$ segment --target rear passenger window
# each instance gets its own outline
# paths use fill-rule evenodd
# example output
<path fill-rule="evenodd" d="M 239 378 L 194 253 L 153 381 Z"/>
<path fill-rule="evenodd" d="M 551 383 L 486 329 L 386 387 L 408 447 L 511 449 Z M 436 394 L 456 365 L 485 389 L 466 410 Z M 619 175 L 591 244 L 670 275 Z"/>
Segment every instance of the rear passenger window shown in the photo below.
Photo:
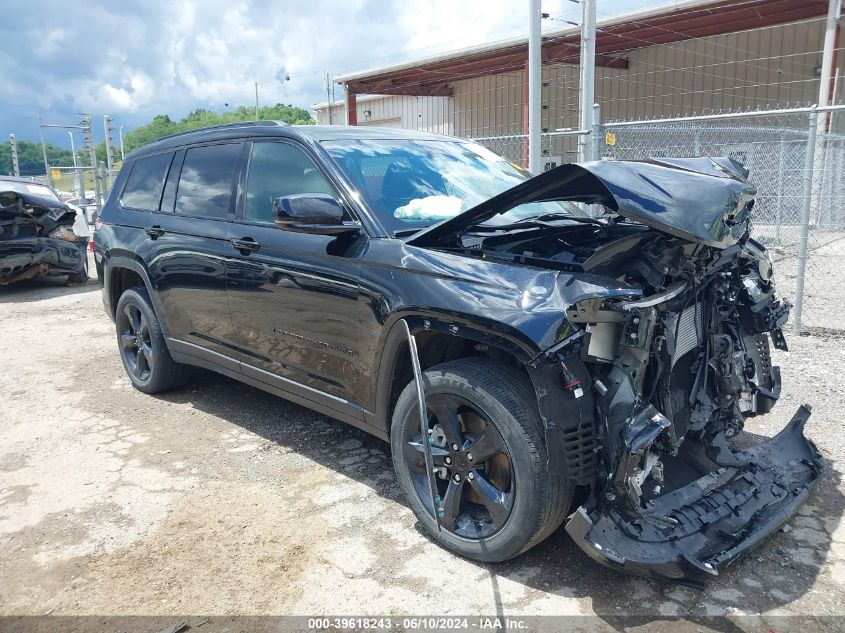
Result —
<path fill-rule="evenodd" d="M 158 210 L 165 179 L 173 153 L 164 153 L 140 158 L 135 160 L 121 196 L 121 206 L 132 208 L 154 211 Z"/>
<path fill-rule="evenodd" d="M 182 167 L 176 197 L 175 211 L 179 214 L 217 218 L 226 218 L 229 210 L 234 176 L 241 150 L 241 144 L 224 144 L 187 149 Z"/>

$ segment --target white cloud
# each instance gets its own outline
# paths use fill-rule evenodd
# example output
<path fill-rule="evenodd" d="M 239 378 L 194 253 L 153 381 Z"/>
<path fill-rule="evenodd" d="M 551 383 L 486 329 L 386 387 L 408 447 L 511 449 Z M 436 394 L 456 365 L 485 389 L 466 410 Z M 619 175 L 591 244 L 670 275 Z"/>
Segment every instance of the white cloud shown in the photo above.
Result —
<path fill-rule="evenodd" d="M 23 121 L 32 127 L 38 108 L 57 119 L 76 119 L 79 111 L 123 117 L 121 124 L 143 123 L 159 112 L 181 117 L 193 108 L 252 104 L 255 80 L 259 82 L 261 103 L 286 102 L 307 107 L 324 98 L 323 70 L 337 74 L 399 62 L 433 53 L 524 34 L 527 29 L 526 0 L 414 0 L 390 2 L 379 0 L 183 0 L 173 3 L 153 3 L 131 0 L 120 3 L 90 0 L 82 4 L 47 0 L 12 1 L 0 23 L 0 73 L 4 78 L 4 90 L 0 92 L 0 121 Z M 577 6 L 566 0 L 544 0 L 543 9 L 557 15 L 577 15 Z M 615 6 L 644 2 L 648 0 L 613 0 Z M 292 79 L 282 83 L 276 76 L 282 68 Z"/>
<path fill-rule="evenodd" d="M 130 110 L 132 106 L 132 98 L 127 90 L 121 88 L 117 88 L 109 84 L 106 84 L 101 86 L 97 92 L 96 101 L 104 110 L 111 111 L 123 111 Z"/>

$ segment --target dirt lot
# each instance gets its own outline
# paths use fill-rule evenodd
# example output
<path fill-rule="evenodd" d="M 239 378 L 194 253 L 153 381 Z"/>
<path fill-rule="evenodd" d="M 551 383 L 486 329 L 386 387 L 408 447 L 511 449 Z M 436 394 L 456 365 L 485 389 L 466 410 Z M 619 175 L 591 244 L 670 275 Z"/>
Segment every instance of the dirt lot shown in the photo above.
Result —
<path fill-rule="evenodd" d="M 826 472 L 817 493 L 780 534 L 702 591 L 621 576 L 592 563 L 561 531 L 531 552 L 503 565 L 481 565 L 456 558 L 428 541 L 416 528 L 416 520 L 397 495 L 386 444 L 332 420 L 215 374 L 202 372 L 190 387 L 154 398 L 132 390 L 118 358 L 112 324 L 103 312 L 97 284 L 68 288 L 54 280 L 39 280 L 0 289 L 0 403 L 0 614 L 396 614 L 596 614 L 613 629 L 619 616 L 639 615 L 647 625 L 674 616 L 766 614 L 827 616 L 845 614 L 845 525 L 842 521 L 845 438 L 840 420 L 845 407 L 845 340 L 827 337 L 790 338 L 791 352 L 776 355 L 784 374 L 784 394 L 774 413 L 750 424 L 748 439 L 771 435 L 783 426 L 800 402 L 811 401 L 815 411 L 807 430 L 826 459 Z"/>

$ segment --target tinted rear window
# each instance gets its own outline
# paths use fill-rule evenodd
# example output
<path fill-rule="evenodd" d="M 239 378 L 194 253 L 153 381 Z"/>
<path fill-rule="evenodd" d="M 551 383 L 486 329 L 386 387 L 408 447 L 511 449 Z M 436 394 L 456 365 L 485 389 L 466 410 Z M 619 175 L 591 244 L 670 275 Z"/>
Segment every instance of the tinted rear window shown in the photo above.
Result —
<path fill-rule="evenodd" d="M 220 218 L 226 218 L 229 210 L 234 176 L 241 149 L 241 144 L 224 144 L 220 145 L 198 147 L 187 150 L 181 172 L 176 198 L 175 212 L 179 214 Z"/>
<path fill-rule="evenodd" d="M 154 211 L 158 210 L 165 178 L 173 153 L 165 153 L 140 158 L 135 161 L 121 196 L 121 206 Z"/>

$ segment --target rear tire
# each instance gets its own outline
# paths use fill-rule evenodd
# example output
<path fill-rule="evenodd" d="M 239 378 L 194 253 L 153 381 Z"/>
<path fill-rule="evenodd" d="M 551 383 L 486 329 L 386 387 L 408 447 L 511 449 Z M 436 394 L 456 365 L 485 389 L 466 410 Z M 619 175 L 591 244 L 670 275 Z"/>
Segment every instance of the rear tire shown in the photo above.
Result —
<path fill-rule="evenodd" d="M 116 308 L 115 319 L 117 339 L 122 361 L 133 386 L 142 392 L 152 394 L 168 390 L 183 385 L 189 379 L 189 367 L 173 360 L 166 345 L 159 322 L 151 304 L 147 290 L 143 287 L 136 287 L 127 290 L 121 295 Z"/>
<path fill-rule="evenodd" d="M 438 543 L 461 556 L 484 562 L 503 561 L 523 553 L 553 533 L 561 524 L 571 504 L 574 488 L 571 482 L 548 472 L 544 427 L 538 412 L 533 387 L 524 375 L 514 369 L 486 358 L 470 358 L 443 363 L 424 372 L 429 429 L 434 440 L 435 468 L 443 469 L 435 479 L 441 499 L 438 509 L 444 508 L 440 532 L 432 509 L 423 457 L 415 385 L 411 382 L 400 395 L 394 412 L 391 430 L 391 445 L 394 466 L 402 491 L 426 532 Z M 451 434 L 457 433 L 462 446 L 456 451 L 445 430 L 456 420 L 460 424 Z M 485 438 L 484 448 L 471 455 L 474 446 L 481 448 L 481 437 Z M 499 451 L 482 463 L 479 459 L 494 451 Z M 496 438 L 494 450 L 487 435 Z M 447 411 L 452 407 L 456 412 L 454 416 Z"/>

